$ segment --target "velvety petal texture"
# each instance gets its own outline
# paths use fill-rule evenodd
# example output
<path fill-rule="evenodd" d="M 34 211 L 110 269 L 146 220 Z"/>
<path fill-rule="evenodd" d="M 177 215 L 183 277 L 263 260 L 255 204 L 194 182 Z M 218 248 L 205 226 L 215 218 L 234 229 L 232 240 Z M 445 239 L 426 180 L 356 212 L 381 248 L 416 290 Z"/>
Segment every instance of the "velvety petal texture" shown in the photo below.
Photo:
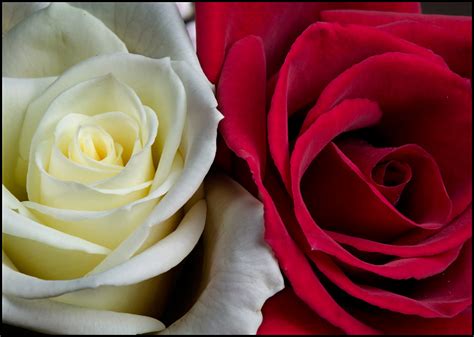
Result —
<path fill-rule="evenodd" d="M 472 303 L 471 229 L 472 177 L 472 90 L 471 84 L 472 18 L 419 14 L 415 3 L 395 4 L 297 3 L 288 8 L 283 2 L 273 6 L 258 3 L 245 8 L 238 3 L 226 4 L 197 4 L 198 53 L 207 77 L 216 84 L 221 110 L 225 117 L 221 129 L 223 141 L 218 154 L 218 163 L 257 195 L 264 202 L 266 237 L 288 281 L 287 289 L 273 297 L 265 306 L 260 334 L 397 333 L 469 333 L 472 323 L 468 319 Z"/>

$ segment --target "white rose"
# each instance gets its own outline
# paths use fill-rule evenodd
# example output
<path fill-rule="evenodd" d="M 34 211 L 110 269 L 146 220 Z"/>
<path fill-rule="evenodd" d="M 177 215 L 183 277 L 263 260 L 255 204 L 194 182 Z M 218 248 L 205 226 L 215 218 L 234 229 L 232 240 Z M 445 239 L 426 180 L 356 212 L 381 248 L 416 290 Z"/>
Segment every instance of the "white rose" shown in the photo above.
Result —
<path fill-rule="evenodd" d="M 202 234 L 204 256 L 202 278 L 190 281 L 200 288 L 198 299 L 187 313 L 163 332 L 170 333 L 255 333 L 261 321 L 260 310 L 265 300 L 284 286 L 276 261 L 263 241 L 263 219 L 261 204 L 236 184 L 223 177 L 214 178 L 201 187 L 214 158 L 218 123 L 221 118 L 212 90 L 202 72 L 176 7 L 172 4 L 120 3 L 54 3 L 3 3 L 2 11 L 2 322 L 50 333 L 145 333 L 161 331 L 166 327 L 160 320 L 169 306 L 178 264 L 194 249 Z"/>

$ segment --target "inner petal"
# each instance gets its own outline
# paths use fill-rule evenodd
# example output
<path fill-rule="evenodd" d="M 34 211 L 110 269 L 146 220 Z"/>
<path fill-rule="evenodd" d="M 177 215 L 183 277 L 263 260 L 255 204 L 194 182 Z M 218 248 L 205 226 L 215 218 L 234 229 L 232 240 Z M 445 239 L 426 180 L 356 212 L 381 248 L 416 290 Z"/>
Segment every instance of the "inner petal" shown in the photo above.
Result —
<path fill-rule="evenodd" d="M 110 135 L 100 127 L 96 126 L 85 126 L 78 129 L 78 141 L 82 152 L 87 156 L 97 161 L 105 161 L 110 158 L 117 158 L 117 164 L 123 166 L 122 158 L 118 158 L 117 154 L 123 152 L 119 149 L 123 149 L 121 146 L 116 150 L 116 144 L 118 145 Z"/>
<path fill-rule="evenodd" d="M 362 140 L 349 138 L 338 142 L 339 148 L 361 171 L 377 190 L 404 215 L 414 221 L 420 223 L 434 222 L 444 224 L 451 214 L 452 204 L 438 166 L 433 157 L 420 146 L 413 144 L 409 144 L 398 147 L 375 147 Z"/>
<path fill-rule="evenodd" d="M 380 163 L 375 166 L 372 171 L 372 178 L 380 192 L 394 205 L 396 206 L 406 185 L 410 182 L 412 175 L 412 170 L 408 164 L 397 160 L 389 160 L 389 161 Z"/>

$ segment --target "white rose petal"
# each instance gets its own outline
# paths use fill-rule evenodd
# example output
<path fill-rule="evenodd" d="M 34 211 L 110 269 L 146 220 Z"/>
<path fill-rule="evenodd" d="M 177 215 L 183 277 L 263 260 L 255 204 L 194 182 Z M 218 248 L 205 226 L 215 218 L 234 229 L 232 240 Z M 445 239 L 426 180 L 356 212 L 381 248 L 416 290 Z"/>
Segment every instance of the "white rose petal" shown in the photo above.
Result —
<path fill-rule="evenodd" d="M 50 2 L 2 2 L 2 34 L 6 33 L 9 30 L 18 23 L 35 12 L 39 10 L 48 6 Z"/>
<path fill-rule="evenodd" d="M 126 52 L 127 48 L 123 42 L 99 20 L 86 11 L 78 9 L 64 3 L 52 3 L 51 5 L 34 13 L 17 24 L 2 38 L 2 75 L 9 77 L 42 77 L 59 75 L 71 66 L 81 61 L 96 55 L 117 52 Z"/>
<path fill-rule="evenodd" d="M 262 204 L 239 185 L 227 178 L 221 176 L 212 178 L 206 185 L 206 191 L 208 206 L 208 219 L 204 234 L 204 273 L 201 286 L 203 290 L 194 306 L 180 319 L 161 333 L 169 334 L 255 334 L 262 321 L 261 309 L 265 301 L 284 287 L 284 282 L 275 258 L 263 239 L 264 224 Z"/>
<path fill-rule="evenodd" d="M 117 35 L 127 46 L 130 52 L 154 58 L 170 57 L 174 60 L 179 60 L 186 61 L 204 76 L 198 60 L 186 31 L 185 25 L 175 4 L 173 3 L 151 3 L 129 2 L 120 3 L 80 2 L 75 2 L 70 5 L 84 9 L 99 19 Z"/>
<path fill-rule="evenodd" d="M 19 172 L 16 169 L 18 155 L 19 137 L 26 112 L 29 103 L 46 89 L 55 79 L 54 77 L 35 79 L 16 79 L 3 77 L 2 80 L 2 181 L 5 186 L 16 195 L 24 199 L 26 198 L 26 192 L 22 186 L 17 183 L 17 181 L 26 181 L 26 170 Z M 17 175 L 23 172 L 23 175 L 17 179 Z"/>
<path fill-rule="evenodd" d="M 150 317 L 109 311 L 96 310 L 65 304 L 50 300 L 25 300 L 8 296 L 2 295 L 2 321 L 17 325 L 22 327 L 36 330 L 40 332 L 54 334 L 135 334 L 146 333 L 152 331 L 161 331 L 165 326 L 159 321 Z"/>

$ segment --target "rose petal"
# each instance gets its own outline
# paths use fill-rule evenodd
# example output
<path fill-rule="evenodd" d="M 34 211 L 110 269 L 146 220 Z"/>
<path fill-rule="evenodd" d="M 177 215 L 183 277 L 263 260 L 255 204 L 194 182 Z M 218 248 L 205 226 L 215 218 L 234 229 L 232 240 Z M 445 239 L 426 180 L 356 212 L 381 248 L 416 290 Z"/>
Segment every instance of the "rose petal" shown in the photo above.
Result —
<path fill-rule="evenodd" d="M 71 66 L 81 61 L 97 55 L 118 52 L 127 52 L 127 48 L 120 39 L 99 20 L 86 12 L 62 3 L 54 3 L 46 8 L 36 12 L 22 21 L 4 35 L 2 39 L 2 76 L 19 77 L 35 77 L 58 76 Z"/>
<path fill-rule="evenodd" d="M 177 180 L 182 171 L 183 163 L 180 156 L 176 156 L 170 175 L 167 178 L 160 186 L 152 191 L 145 197 L 120 207 L 103 211 L 76 211 L 68 209 L 61 209 L 49 207 L 38 203 L 26 201 L 22 204 L 29 209 L 42 223 L 61 231 L 90 241 L 112 249 L 115 248 L 147 219 L 150 213 L 160 200 L 172 187 Z M 180 215 L 179 213 L 155 225 L 160 232 L 159 236 L 163 237 L 171 230 L 175 228 L 179 220 Z"/>
<path fill-rule="evenodd" d="M 12 28 L 17 24 L 33 13 L 49 5 L 49 2 L 2 2 L 2 35 Z"/>
<path fill-rule="evenodd" d="M 117 286 L 123 286 L 132 285 L 164 273 L 168 271 L 182 261 L 195 246 L 204 228 L 205 220 L 206 205 L 204 201 L 200 201 L 191 208 L 175 231 L 148 249 L 119 265 L 105 271 L 99 270 L 84 277 L 71 280 L 42 280 L 13 270 L 6 265 L 2 263 L 2 293 L 9 295 L 31 299 L 57 296 L 79 290 L 95 288 L 108 285 Z M 143 268 L 144 264 L 148 268 Z"/>
<path fill-rule="evenodd" d="M 452 69 L 462 76 L 472 78 L 472 18 L 465 16 L 429 15 L 408 14 L 381 12 L 376 14 L 366 11 L 349 11 L 341 10 L 339 11 L 322 11 L 321 16 L 324 21 L 376 26 L 381 30 L 385 31 L 432 50 L 437 54 L 443 57 Z"/>
<path fill-rule="evenodd" d="M 148 236 L 151 228 L 175 214 L 188 200 L 196 192 L 208 171 L 214 158 L 216 149 L 217 125 L 222 117 L 215 107 L 217 103 L 207 82 L 199 73 L 194 71 L 187 63 L 180 61 L 172 61 L 172 66 L 184 85 L 188 102 L 188 111 L 187 118 L 179 151 L 185 156 L 185 164 L 181 175 L 174 185 L 149 216 L 140 229 L 135 232 L 122 243 L 119 248 L 112 252 L 104 263 L 107 263 L 110 267 L 128 259 L 141 247 Z"/>
<path fill-rule="evenodd" d="M 392 146 L 397 146 L 409 143 L 417 144 L 432 155 L 439 167 L 447 190 L 453 204 L 453 217 L 461 213 L 471 201 L 472 179 L 472 143 L 458 140 L 467 139 L 472 135 L 472 97 L 470 81 L 460 77 L 448 69 L 418 56 L 400 53 L 388 53 L 371 57 L 349 69 L 328 85 L 320 97 L 316 106 L 308 115 L 303 126 L 303 130 L 309 127 L 318 116 L 345 99 L 358 98 L 366 98 L 378 103 L 383 113 L 380 123 L 369 132 L 380 143 Z M 410 74 L 409 78 L 404 74 Z"/>
<path fill-rule="evenodd" d="M 150 317 L 107 311 L 88 309 L 61 303 L 50 300 L 25 300 L 8 296 L 2 295 L 2 321 L 29 329 L 33 329 L 43 333 L 58 334 L 134 334 L 147 333 L 161 330 L 165 327 L 161 322 Z"/>
<path fill-rule="evenodd" d="M 435 294 L 431 297 L 420 298 L 418 293 L 414 295 L 418 298 L 413 298 L 382 289 L 376 286 L 371 286 L 354 282 L 328 257 L 321 254 L 314 259 L 319 270 L 327 276 L 331 282 L 339 287 L 344 291 L 353 296 L 377 307 L 409 315 L 418 315 L 424 317 L 453 317 L 463 310 L 470 304 L 470 300 L 467 294 L 457 294 L 443 298 L 439 297 Z M 451 262 L 458 257 L 460 247 L 453 252 Z M 438 255 L 425 260 L 429 261 L 433 260 L 437 261 Z M 416 281 L 421 285 L 424 281 Z"/>
<path fill-rule="evenodd" d="M 266 302 L 263 308 L 263 321 L 258 331 L 258 335 L 281 335 L 279 334 L 288 335 L 313 335 L 317 334 L 324 335 L 338 335 L 343 333 L 338 329 L 328 323 L 311 310 L 296 296 L 291 288 L 286 288 L 274 296 Z"/>
<path fill-rule="evenodd" d="M 414 244 L 385 244 L 339 233 L 326 231 L 331 237 L 341 244 L 350 246 L 364 252 L 371 252 L 395 256 L 405 257 L 426 256 L 436 255 L 440 253 L 454 248 L 460 245 L 472 236 L 472 230 L 471 226 L 472 220 L 472 208 L 468 207 L 463 213 L 446 226 L 440 231 Z"/>
<path fill-rule="evenodd" d="M 210 180 L 206 185 L 209 214 L 204 236 L 204 251 L 205 265 L 203 290 L 194 306 L 180 319 L 162 332 L 169 334 L 217 334 L 222 333 L 255 334 L 262 320 L 261 309 L 265 300 L 283 288 L 284 284 L 278 265 L 271 252 L 263 240 L 263 210 L 259 201 L 255 199 L 241 187 L 227 178 L 217 177 Z"/>
<path fill-rule="evenodd" d="M 257 157 L 259 144 L 259 135 L 248 134 L 248 124 L 236 122 L 239 115 L 243 111 L 242 107 L 252 107 L 255 114 L 264 114 L 265 111 L 262 106 L 264 91 L 264 86 L 260 88 L 260 97 L 258 96 L 259 86 L 255 86 L 254 91 L 249 95 L 244 95 L 241 100 L 232 100 L 233 104 L 225 104 L 229 100 L 225 99 L 221 102 L 221 108 L 225 115 L 230 117 L 228 127 L 222 129 L 223 135 L 230 149 L 245 159 L 251 171 L 264 205 L 265 227 L 265 239 L 273 249 L 282 269 L 299 297 L 313 310 L 334 324 L 338 324 L 343 330 L 355 333 L 370 333 L 375 331 L 354 318 L 340 307 L 331 297 L 314 273 L 311 266 L 303 253 L 293 240 L 285 227 L 285 223 L 291 228 L 292 214 L 283 213 L 284 221 L 280 212 L 285 212 L 286 206 L 292 202 L 284 197 L 280 190 L 280 183 L 274 173 L 267 168 L 266 175 L 266 182 L 271 189 L 271 195 L 262 182 L 262 166 L 264 158 Z M 260 64 L 263 60 L 262 47 L 257 45 L 261 43 L 258 38 L 248 38 L 241 41 L 240 45 L 230 50 L 231 54 L 235 50 L 252 50 L 251 57 L 257 59 Z M 229 64 L 225 63 L 223 73 L 228 74 L 219 83 L 219 87 L 236 87 L 228 83 L 234 82 L 234 76 L 240 76 L 246 70 L 239 68 L 239 63 L 233 62 Z M 258 78 L 250 83 L 259 83 L 263 80 L 261 72 L 257 72 Z M 245 142 L 240 143 L 241 138 L 233 137 L 230 133 L 242 136 Z M 233 94 L 223 92 L 218 88 L 221 97 Z M 232 67 L 234 71 L 227 71 L 227 67 Z M 314 290 L 310 292 L 305 291 L 308 287 Z M 277 205 L 282 205 L 281 210 L 277 209 Z M 245 101 L 250 98 L 256 101 Z M 246 88 L 240 88 L 243 92 Z"/>
<path fill-rule="evenodd" d="M 25 185 L 18 184 L 17 180 L 26 181 L 26 165 L 17 168 L 18 147 L 21 130 L 23 122 L 28 105 L 34 98 L 40 94 L 53 82 L 55 78 L 27 79 L 17 79 L 2 77 L 2 180 L 3 183 L 17 198 L 26 199 L 26 194 Z M 19 179 L 15 178 L 20 175 Z"/>
<path fill-rule="evenodd" d="M 226 144 L 239 144 L 235 151 L 237 155 L 247 160 L 252 160 L 257 157 L 260 162 L 260 167 L 264 172 L 266 156 L 265 86 L 266 82 L 264 49 L 260 38 L 251 36 L 235 43 L 230 50 L 222 74 L 221 82 L 217 89 L 217 95 L 222 106 L 229 107 L 235 106 L 236 108 L 228 109 L 221 125 L 221 131 L 225 136 Z"/>
<path fill-rule="evenodd" d="M 437 165 L 435 161 L 430 154 L 423 150 L 420 146 L 413 144 L 409 144 L 394 148 L 386 148 L 374 147 L 366 144 L 351 142 L 347 142 L 339 144 L 341 151 L 350 158 L 367 177 L 371 177 L 378 163 L 393 160 L 408 165 L 411 171 L 410 181 L 404 185 L 402 200 L 397 200 L 397 208 L 405 215 L 411 219 L 418 222 L 435 222 L 444 223 L 449 220 L 452 206 Z M 382 186 L 378 185 L 377 187 L 382 193 L 391 192 L 390 186 Z"/>
<path fill-rule="evenodd" d="M 442 60 L 430 51 L 401 39 L 371 28 L 356 26 L 342 26 L 337 24 L 317 23 L 307 28 L 296 40 L 292 46 L 279 73 L 268 117 L 269 148 L 286 186 L 290 191 L 289 161 L 288 117 L 300 109 L 316 102 L 323 89 L 338 75 L 355 64 L 371 56 L 393 51 L 411 53 L 425 57 L 431 61 L 444 64 Z"/>
<path fill-rule="evenodd" d="M 116 34 L 126 45 L 130 52 L 154 58 L 158 58 L 169 57 L 174 60 L 180 60 L 188 62 L 197 72 L 202 73 L 195 51 L 189 38 L 183 21 L 174 3 L 141 3 L 125 2 L 107 3 L 75 2 L 70 4 L 75 7 L 83 8 L 100 20 Z"/>
<path fill-rule="evenodd" d="M 19 201 L 2 185 L 2 198 L 6 204 L 2 208 L 4 214 L 2 218 L 2 233 L 20 238 L 37 241 L 52 247 L 69 250 L 76 250 L 91 254 L 97 254 L 104 255 L 110 252 L 108 249 L 103 247 L 70 235 L 65 234 L 56 230 L 42 225 L 29 216 L 28 210 L 18 211 L 23 207 Z M 6 239 L 3 244 L 6 246 Z"/>
<path fill-rule="evenodd" d="M 237 41 L 249 35 L 255 35 L 262 38 L 266 53 L 268 75 L 273 74 L 283 60 L 294 39 L 308 26 L 318 20 L 320 11 L 325 9 L 346 8 L 352 8 L 376 10 L 390 10 L 404 12 L 420 12 L 420 7 L 418 3 L 396 2 L 392 3 L 360 2 L 347 3 L 342 2 L 334 3 L 322 2 L 304 3 L 300 2 L 272 3 L 260 3 L 248 4 L 244 7 L 239 3 L 196 3 L 197 44 L 197 51 L 204 71 L 211 82 L 216 83 L 228 49 Z"/>
<path fill-rule="evenodd" d="M 384 11 L 379 12 L 363 10 L 339 9 L 341 10 L 325 10 L 321 12 L 321 16 L 322 20 L 330 22 L 337 22 L 345 24 L 353 24 L 373 26 L 378 26 L 400 21 L 414 21 L 422 23 L 435 25 L 440 27 L 449 28 L 454 32 L 458 32 L 466 31 L 467 27 L 471 24 L 472 19 L 467 16 L 441 15 L 425 15 L 417 13 L 408 13 Z"/>
<path fill-rule="evenodd" d="M 63 75 L 39 97 L 30 104 L 25 119 L 20 142 L 20 159 L 29 160 L 31 143 L 34 135 L 48 135 L 53 133 L 53 129 L 62 116 L 57 112 L 48 116 L 51 120 L 47 122 L 44 115 L 50 105 L 57 96 L 75 85 L 79 91 L 85 90 L 88 82 L 80 83 L 88 80 L 101 82 L 106 88 L 101 92 L 105 93 L 107 88 L 113 88 L 112 93 L 123 93 L 115 100 L 102 99 L 101 104 L 96 106 L 91 103 L 97 102 L 97 97 L 84 101 L 84 106 L 78 105 L 74 109 L 84 108 L 89 111 L 71 111 L 72 107 L 69 112 L 85 113 L 94 114 L 94 112 L 121 111 L 126 112 L 133 116 L 134 112 L 139 122 L 143 125 L 142 132 L 149 129 L 147 142 L 153 142 L 154 127 L 156 123 L 147 114 L 150 110 L 142 108 L 142 104 L 159 112 L 160 128 L 169 127 L 164 121 L 174 114 L 180 117 L 175 119 L 177 126 L 182 125 L 185 113 L 184 92 L 182 83 L 171 67 L 169 59 L 155 60 L 136 55 L 118 53 L 120 54 L 105 55 L 89 59 L 73 67 Z M 111 78 L 112 76 L 122 84 L 118 85 L 106 85 L 116 83 Z M 175 142 L 170 142 L 171 152 L 176 146 Z M 171 164 L 166 159 L 166 168 L 170 168 Z M 102 82 L 96 78 L 106 76 Z M 163 130 L 157 130 L 159 134 Z M 66 114 L 68 110 L 61 114 Z"/>

